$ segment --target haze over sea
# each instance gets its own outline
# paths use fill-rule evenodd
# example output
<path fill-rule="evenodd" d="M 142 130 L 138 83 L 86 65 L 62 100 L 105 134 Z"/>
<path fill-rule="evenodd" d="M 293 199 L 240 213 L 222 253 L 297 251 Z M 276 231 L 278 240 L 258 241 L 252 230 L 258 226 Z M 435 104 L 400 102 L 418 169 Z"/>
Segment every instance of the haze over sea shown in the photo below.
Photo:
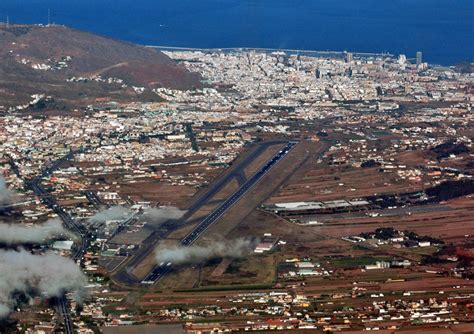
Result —
<path fill-rule="evenodd" d="M 416 51 L 421 50 L 426 61 L 447 65 L 474 60 L 474 0 L 132 0 L 0 0 L 0 21 L 5 21 L 8 14 L 11 23 L 46 23 L 50 7 L 52 22 L 141 44 L 205 48 L 246 47 L 372 52 L 405 53 L 409 59 L 414 57 Z"/>

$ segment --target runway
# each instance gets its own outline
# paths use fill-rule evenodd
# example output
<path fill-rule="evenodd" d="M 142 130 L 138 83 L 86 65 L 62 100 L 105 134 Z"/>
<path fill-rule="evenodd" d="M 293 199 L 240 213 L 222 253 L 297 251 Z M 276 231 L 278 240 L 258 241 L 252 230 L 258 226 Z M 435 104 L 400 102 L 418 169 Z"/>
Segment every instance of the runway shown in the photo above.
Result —
<path fill-rule="evenodd" d="M 271 158 L 249 179 L 236 191 L 214 210 L 185 237 L 181 241 L 181 245 L 185 247 L 191 246 L 202 234 L 231 208 L 256 184 L 281 160 L 286 156 L 297 143 L 297 142 L 292 141 L 287 143 L 284 147 Z M 153 284 L 161 279 L 172 267 L 172 263 L 163 263 L 154 268 L 145 278 L 141 283 L 144 284 Z"/>
<path fill-rule="evenodd" d="M 203 207 L 213 202 L 213 197 L 223 189 L 236 178 L 240 185 L 244 184 L 247 180 L 244 171 L 251 163 L 257 159 L 271 146 L 287 144 L 287 142 L 274 140 L 265 142 L 258 143 L 255 148 L 246 156 L 242 159 L 235 162 L 228 171 L 221 176 L 214 182 L 204 192 L 196 194 L 184 217 L 178 221 L 174 220 L 168 221 L 161 225 L 161 230 L 152 232 L 142 244 L 137 253 L 135 253 L 125 266 L 113 276 L 114 281 L 120 284 L 129 285 L 140 284 L 141 280 L 137 279 L 132 273 L 134 269 L 138 265 L 155 250 L 159 241 L 165 238 L 172 232 L 186 225 L 190 224 L 189 218 Z"/>

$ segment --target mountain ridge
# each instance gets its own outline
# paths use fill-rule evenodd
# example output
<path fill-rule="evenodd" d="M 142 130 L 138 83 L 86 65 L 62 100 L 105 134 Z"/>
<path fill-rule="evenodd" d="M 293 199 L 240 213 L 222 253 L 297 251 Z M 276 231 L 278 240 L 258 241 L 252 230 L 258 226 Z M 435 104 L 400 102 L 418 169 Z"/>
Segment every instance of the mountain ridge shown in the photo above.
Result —
<path fill-rule="evenodd" d="M 80 94 L 80 89 L 88 98 L 107 96 L 108 91 L 116 92 L 117 88 L 124 84 L 130 87 L 142 87 L 149 90 L 159 87 L 178 89 L 192 89 L 201 87 L 200 75 L 190 72 L 158 50 L 85 32 L 59 25 L 0 25 L 0 105 L 9 105 L 19 102 L 8 96 L 14 94 L 21 102 L 28 96 L 38 93 L 45 93 L 62 99 L 60 85 L 66 91 L 71 91 Z M 67 81 L 72 78 L 92 79 L 98 77 L 120 79 L 122 84 L 110 85 L 94 82 L 88 84 L 76 85 Z M 57 88 L 48 90 L 44 88 L 52 85 Z M 134 94 L 129 91 L 124 90 L 123 95 Z M 66 97 L 72 95 L 65 92 Z M 9 87 L 16 87 L 15 91 Z"/>

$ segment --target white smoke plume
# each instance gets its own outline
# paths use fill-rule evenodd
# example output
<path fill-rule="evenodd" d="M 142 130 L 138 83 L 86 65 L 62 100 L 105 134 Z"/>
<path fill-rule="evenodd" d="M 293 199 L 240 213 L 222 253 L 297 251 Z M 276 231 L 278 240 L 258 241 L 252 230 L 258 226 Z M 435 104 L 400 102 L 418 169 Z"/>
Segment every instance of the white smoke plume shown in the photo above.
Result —
<path fill-rule="evenodd" d="M 85 277 L 78 266 L 71 260 L 51 252 L 41 255 L 34 255 L 25 250 L 16 251 L 0 250 L 0 271 L 1 275 L 0 284 L 0 318 L 6 317 L 16 305 L 13 294 L 17 292 L 25 293 L 28 296 L 36 295 L 46 297 L 52 297 L 59 296 L 65 292 L 73 292 L 77 295 L 81 295 L 87 282 Z"/>
<path fill-rule="evenodd" d="M 243 257 L 251 252 L 253 244 L 251 240 L 239 238 L 234 240 L 216 242 L 204 247 L 202 246 L 195 246 L 187 247 L 177 246 L 170 248 L 162 248 L 158 247 L 155 258 L 157 263 L 166 262 L 171 262 L 175 264 L 185 264 L 198 263 L 212 259 L 225 257 L 236 258 Z"/>
<path fill-rule="evenodd" d="M 115 206 L 113 207 L 107 208 L 100 211 L 90 218 L 89 217 L 89 222 L 94 223 L 105 223 L 106 221 L 115 220 L 119 220 L 124 219 L 128 216 L 130 215 L 130 210 L 127 208 L 123 206 Z"/>
<path fill-rule="evenodd" d="M 13 200 L 14 196 L 14 192 L 7 188 L 6 182 L 3 176 L 0 175 L 0 206 L 7 205 L 11 204 Z"/>
<path fill-rule="evenodd" d="M 9 244 L 45 243 L 50 240 L 64 236 L 69 236 L 71 235 L 63 226 L 59 219 L 52 219 L 43 224 L 40 224 L 32 226 L 28 226 L 17 224 L 10 224 L 0 223 L 0 243 Z"/>
<path fill-rule="evenodd" d="M 166 207 L 152 208 L 147 208 L 143 216 L 145 219 L 150 220 L 151 223 L 160 224 L 168 220 L 173 219 L 180 219 L 186 212 L 185 210 L 181 210 L 175 207 L 167 206 Z"/>

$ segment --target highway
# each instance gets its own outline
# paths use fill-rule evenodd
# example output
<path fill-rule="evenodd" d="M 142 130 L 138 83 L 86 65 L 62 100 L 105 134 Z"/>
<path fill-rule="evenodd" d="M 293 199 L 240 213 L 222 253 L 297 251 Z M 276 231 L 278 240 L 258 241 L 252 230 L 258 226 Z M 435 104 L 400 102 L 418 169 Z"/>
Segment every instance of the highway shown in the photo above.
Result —
<path fill-rule="evenodd" d="M 281 160 L 284 158 L 297 143 L 298 142 L 291 141 L 284 146 L 281 150 L 270 159 L 249 179 L 235 192 L 220 205 L 215 209 L 203 220 L 185 237 L 181 241 L 181 245 L 185 247 L 189 247 L 212 225 L 226 212 L 232 207 L 257 183 Z M 153 284 L 162 278 L 172 267 L 172 263 L 162 263 L 154 268 L 141 282 L 143 284 Z"/>
<path fill-rule="evenodd" d="M 86 190 L 85 195 L 88 200 L 94 207 L 98 209 L 104 205 L 101 200 L 94 191 L 87 191 Z"/>
<path fill-rule="evenodd" d="M 56 299 L 56 305 L 58 312 L 63 320 L 64 326 L 64 332 L 69 334 L 70 333 L 74 333 L 72 321 L 68 308 L 67 302 L 65 296 L 61 296 Z"/>
<path fill-rule="evenodd" d="M 47 192 L 41 185 L 40 181 L 35 177 L 34 181 L 28 182 L 27 185 L 30 189 L 34 191 L 36 195 L 42 199 L 43 203 L 53 210 L 62 220 L 65 227 L 76 235 L 80 237 L 81 241 L 80 245 L 76 249 L 72 257 L 75 261 L 79 260 L 87 247 L 88 241 L 89 241 L 87 235 L 82 231 L 81 227 L 67 211 L 61 206 L 57 203 L 56 199 Z"/>
<path fill-rule="evenodd" d="M 65 209 L 57 203 L 56 199 L 43 188 L 41 182 L 44 177 L 50 175 L 61 166 L 64 162 L 73 158 L 75 152 L 72 151 L 64 157 L 55 161 L 43 169 L 40 175 L 36 176 L 31 180 L 25 182 L 27 188 L 31 189 L 41 200 L 61 218 L 66 228 L 80 238 L 80 243 L 72 255 L 72 260 L 77 261 L 81 259 L 89 243 L 89 238 L 83 231 L 81 227 Z M 63 320 L 65 333 L 70 334 L 74 333 L 72 320 L 69 313 L 67 301 L 64 294 L 56 299 L 56 307 L 58 312 Z"/>

